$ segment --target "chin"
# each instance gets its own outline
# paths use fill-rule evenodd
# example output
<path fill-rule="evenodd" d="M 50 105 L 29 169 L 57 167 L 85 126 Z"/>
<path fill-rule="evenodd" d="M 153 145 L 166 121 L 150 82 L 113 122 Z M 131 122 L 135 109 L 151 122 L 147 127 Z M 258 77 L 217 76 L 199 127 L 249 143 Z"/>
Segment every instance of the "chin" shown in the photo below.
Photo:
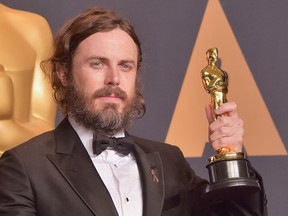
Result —
<path fill-rule="evenodd" d="M 122 112 L 123 110 L 123 106 L 121 104 L 117 103 L 109 102 L 110 103 L 106 103 L 96 106 L 98 107 L 93 110 L 102 112 L 106 110 L 113 110 L 118 112 Z"/>

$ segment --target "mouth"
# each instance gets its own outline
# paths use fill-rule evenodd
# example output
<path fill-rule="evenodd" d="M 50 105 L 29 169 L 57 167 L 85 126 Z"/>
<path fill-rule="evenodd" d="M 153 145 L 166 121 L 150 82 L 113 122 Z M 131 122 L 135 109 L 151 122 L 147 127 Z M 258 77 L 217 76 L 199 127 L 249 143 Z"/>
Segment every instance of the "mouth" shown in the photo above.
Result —
<path fill-rule="evenodd" d="M 102 96 L 99 96 L 98 99 L 100 99 L 104 101 L 104 102 L 111 103 L 118 103 L 123 101 L 124 100 L 120 97 L 113 95 L 106 95 Z"/>
<path fill-rule="evenodd" d="M 108 102 L 117 102 L 126 100 L 127 96 L 127 95 L 124 91 L 119 88 L 111 88 L 107 87 L 99 90 L 95 92 L 94 97 L 94 98 L 98 99 L 97 98 L 104 100 Z"/>

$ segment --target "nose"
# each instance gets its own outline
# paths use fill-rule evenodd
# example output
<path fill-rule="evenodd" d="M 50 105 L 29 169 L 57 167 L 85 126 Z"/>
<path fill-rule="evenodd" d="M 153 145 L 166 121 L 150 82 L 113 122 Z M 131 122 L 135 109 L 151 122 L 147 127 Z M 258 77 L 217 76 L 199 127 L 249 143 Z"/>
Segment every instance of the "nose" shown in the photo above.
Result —
<path fill-rule="evenodd" d="M 119 72 L 117 69 L 118 68 L 108 67 L 110 68 L 106 71 L 105 84 L 106 85 L 118 86 L 120 81 Z"/>

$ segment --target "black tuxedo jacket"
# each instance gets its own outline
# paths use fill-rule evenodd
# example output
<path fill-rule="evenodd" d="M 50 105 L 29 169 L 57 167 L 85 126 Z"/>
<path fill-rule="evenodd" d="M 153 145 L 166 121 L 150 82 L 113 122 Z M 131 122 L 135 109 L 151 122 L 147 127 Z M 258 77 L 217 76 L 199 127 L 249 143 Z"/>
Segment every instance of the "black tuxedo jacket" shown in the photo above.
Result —
<path fill-rule="evenodd" d="M 110 195 L 95 168 L 79 137 L 70 124 L 68 120 L 64 119 L 55 130 L 43 134 L 15 148 L 4 153 L 0 160 L 0 216 L 33 216 L 118 216 L 117 212 Z M 263 215 L 263 197 L 261 193 L 240 199 L 213 205 L 201 201 L 201 191 L 207 181 L 197 177 L 186 161 L 178 147 L 141 138 L 133 137 L 136 144 L 134 151 L 140 172 L 143 194 L 144 216 L 161 216 L 216 215 Z M 151 169 L 159 181 L 154 180 Z"/>

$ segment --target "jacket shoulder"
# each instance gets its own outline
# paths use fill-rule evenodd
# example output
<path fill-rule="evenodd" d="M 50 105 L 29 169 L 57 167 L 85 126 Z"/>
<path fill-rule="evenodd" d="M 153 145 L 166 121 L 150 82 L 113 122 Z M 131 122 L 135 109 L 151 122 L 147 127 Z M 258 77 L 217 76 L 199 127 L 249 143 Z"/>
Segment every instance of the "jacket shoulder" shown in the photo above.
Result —
<path fill-rule="evenodd" d="M 157 151 L 158 150 L 180 150 L 179 147 L 178 147 L 174 145 L 162 142 L 149 139 L 136 136 L 132 136 L 132 137 L 134 140 L 141 148 L 146 149 L 146 148 L 148 149 Z"/>
<path fill-rule="evenodd" d="M 35 153 L 40 154 L 42 151 L 49 152 L 53 150 L 55 151 L 55 137 L 53 129 L 52 131 L 45 132 L 32 138 L 29 140 L 22 143 L 17 146 L 12 148 L 13 149 L 8 150 L 8 152 L 14 152 L 18 154 L 31 154 Z"/>

